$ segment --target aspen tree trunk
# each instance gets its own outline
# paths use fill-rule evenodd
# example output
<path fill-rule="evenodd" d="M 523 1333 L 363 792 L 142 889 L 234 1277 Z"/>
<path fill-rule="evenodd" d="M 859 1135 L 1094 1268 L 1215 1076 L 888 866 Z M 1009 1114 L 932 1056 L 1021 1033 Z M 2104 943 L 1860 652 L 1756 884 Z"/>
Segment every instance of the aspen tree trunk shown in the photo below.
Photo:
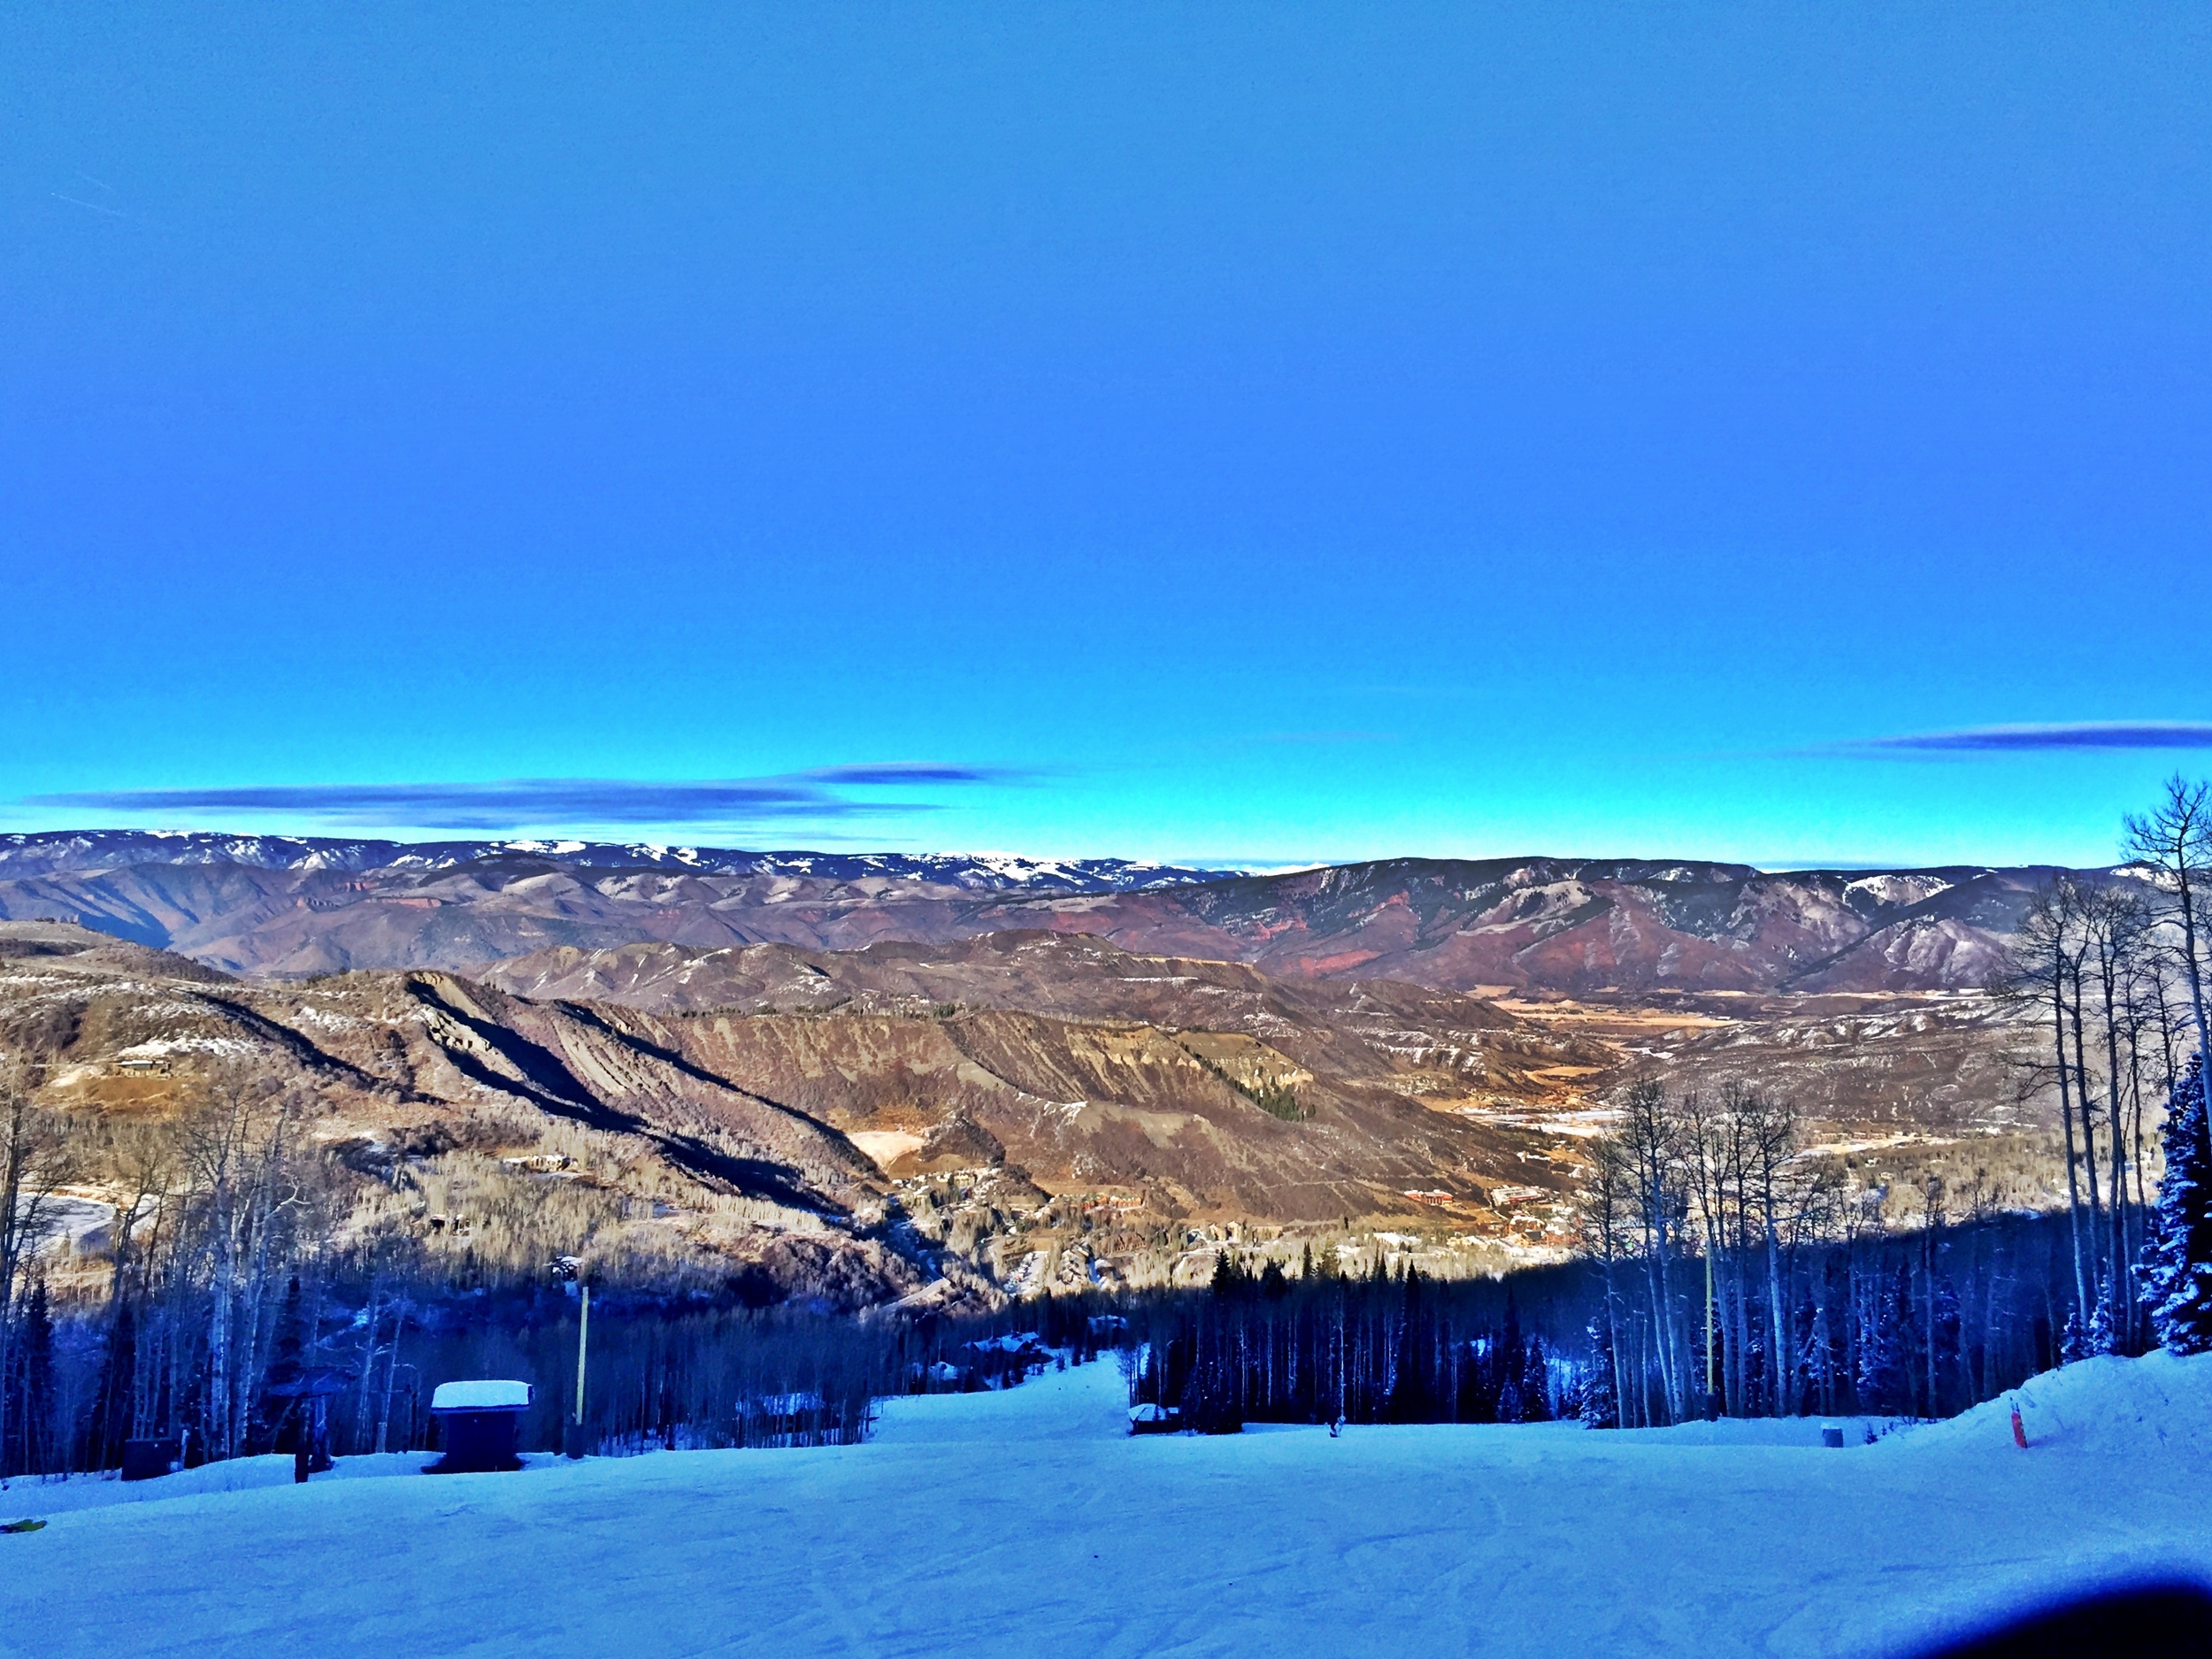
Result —
<path fill-rule="evenodd" d="M 1627 1426 L 1628 1398 L 1623 1372 L 1620 1340 L 1616 1314 L 1617 1295 L 1613 1258 L 1609 1232 L 1607 1250 L 1603 1266 L 1607 1331 L 1609 1344 L 1609 1363 L 1611 1370 L 1617 1415 L 1623 1427 Z"/>
<path fill-rule="evenodd" d="M 1793 1401 L 1788 1397 L 1795 1392 L 1787 1386 L 1794 1372 L 1786 1343 L 1786 1322 L 1779 1242 L 1774 1215 L 1772 1179 L 1770 1166 L 1763 1184 L 1764 1224 L 1772 1349 L 1770 1374 L 1771 1415 L 1778 1417 L 1788 1415 Z"/>
<path fill-rule="evenodd" d="M 1665 1232 L 1662 1225 L 1647 1256 L 1648 1286 L 1652 1307 L 1653 1342 L 1664 1390 L 1670 1421 L 1679 1420 L 1682 1415 L 1678 1380 L 1674 1373 L 1668 1340 L 1669 1310 L 1667 1305 Z"/>
<path fill-rule="evenodd" d="M 269 1275 L 275 1198 L 275 1154 L 273 1149 L 266 1156 L 257 1184 L 252 1225 L 254 1252 L 246 1290 L 242 1363 L 237 1367 L 232 1417 L 235 1433 L 241 1433 L 250 1422 L 254 1395 L 265 1364 L 265 1350 L 268 1334 L 264 1328 L 263 1312 Z"/>
<path fill-rule="evenodd" d="M 179 1419 L 180 1400 L 183 1333 L 184 1274 L 173 1258 L 170 1274 L 168 1314 L 165 1322 L 168 1363 L 162 1416 L 164 1428 L 180 1432 L 184 1426 Z"/>
<path fill-rule="evenodd" d="M 1925 1362 L 1928 1414 L 1932 1418 L 1941 1415 L 1939 1386 L 1938 1360 L 1937 1258 L 1941 1219 L 1932 1179 L 1930 1185 L 1929 1225 L 1924 1230 L 1923 1251 L 1924 1262 L 1925 1293 L 1924 1298 L 1926 1327 Z"/>
<path fill-rule="evenodd" d="M 2111 1154 L 2110 1165 L 2112 1273 L 2110 1291 L 2111 1310 L 2116 1335 L 2127 1324 L 2124 1310 L 2130 1300 L 2122 1287 L 2130 1259 L 2125 1182 L 2125 1141 L 2121 1102 L 2122 1096 L 2120 1048 L 2115 952 L 2107 952 L 2100 961 L 2108 1066 L 2108 1115 Z"/>
<path fill-rule="evenodd" d="M 1731 1327 L 1721 1305 L 1728 1289 L 1724 1266 L 1724 1251 L 1713 1225 L 1709 1221 L 1704 1233 L 1705 1300 L 1705 1346 L 1704 1398 L 1700 1416 L 1732 1415 L 1735 1378 L 1731 1367 L 1740 1360 L 1740 1353 L 1732 1353 Z"/>
<path fill-rule="evenodd" d="M 2080 1115 L 2083 1135 L 2083 1159 L 2089 1200 L 2092 1264 L 2098 1270 L 2093 1277 L 2102 1281 L 2105 1237 L 2096 1156 L 2093 1104 L 2086 1070 L 2082 1009 L 2086 995 L 2078 965 L 2075 976 L 2075 992 L 2071 1010 L 2076 1071 L 2076 1103 Z"/>
<path fill-rule="evenodd" d="M 2134 1187 L 2134 1202 L 2139 1211 L 2147 1208 L 2144 1173 L 2142 1061 L 2139 1030 L 2131 1030 L 2130 1042 L 2130 1136 L 2132 1152 L 2131 1165 Z"/>
<path fill-rule="evenodd" d="M 219 1192 L 213 1215 L 215 1260 L 210 1312 L 209 1345 L 209 1385 L 206 1392 L 208 1448 L 211 1455 L 227 1457 L 233 1449 L 229 1408 L 235 1269 L 231 1205 L 226 1190 Z"/>
<path fill-rule="evenodd" d="M 366 1317 L 353 1443 L 357 1447 L 366 1441 L 377 1349 L 377 1335 L 380 1322 L 382 1283 L 381 1279 L 373 1279 Z"/>
<path fill-rule="evenodd" d="M 2085 1322 L 2090 1306 L 2083 1254 L 2080 1222 L 2080 1205 L 2066 1039 L 2066 1025 L 2062 979 L 2055 972 L 2053 978 L 2053 1025 L 2061 1098 L 2068 1178 L 2070 1228 L 2078 1303 Z"/>
<path fill-rule="evenodd" d="M 21 1235 L 21 1196 L 24 1171 L 29 1157 L 27 1098 L 16 1089 L 7 1086 L 8 1138 L 4 1148 L 0 1148 L 0 1451 L 4 1451 L 12 1407 L 9 1384 L 14 1371 L 12 1352 L 13 1308 Z"/>
<path fill-rule="evenodd" d="M 1728 1372 L 1730 1391 L 1729 1415 L 1740 1417 L 1750 1416 L 1752 1408 L 1749 1330 L 1750 1287 L 1740 1235 L 1725 1258 L 1731 1331 L 1726 1340 L 1730 1349 Z"/>

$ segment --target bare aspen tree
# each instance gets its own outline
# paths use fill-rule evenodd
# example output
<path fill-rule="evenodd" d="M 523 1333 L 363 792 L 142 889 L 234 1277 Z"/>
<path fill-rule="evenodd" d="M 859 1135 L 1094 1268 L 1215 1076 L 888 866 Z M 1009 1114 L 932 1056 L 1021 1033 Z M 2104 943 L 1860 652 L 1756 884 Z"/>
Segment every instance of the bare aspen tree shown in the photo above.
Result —
<path fill-rule="evenodd" d="M 2124 1026 L 2129 1056 L 2128 1134 L 2133 1201 L 2139 1210 L 2147 1206 L 2143 1116 L 2146 1090 L 2144 1072 L 2147 1039 L 2158 1037 L 2162 1025 L 2170 1024 L 2162 960 L 2153 939 L 2147 933 L 2123 987 Z"/>
<path fill-rule="evenodd" d="M 26 1066 L 13 1056 L 0 1059 L 0 1444 L 4 1444 L 11 1422 L 25 1403 L 10 1399 L 10 1380 L 14 1375 L 13 1338 L 18 1320 L 17 1307 L 27 1286 L 29 1262 L 45 1237 L 50 1202 L 56 1189 L 69 1179 L 73 1164 L 57 1121 L 34 1103 Z"/>
<path fill-rule="evenodd" d="M 1670 1421 L 1679 1421 L 1686 1412 L 1686 1380 L 1673 1325 L 1669 1263 L 1671 1234 L 1678 1201 L 1678 1167 L 1680 1153 L 1680 1131 L 1663 1089 L 1655 1080 L 1645 1079 L 1632 1086 L 1625 1098 L 1620 1138 L 1634 1174 L 1636 1212 L 1645 1262 L 1652 1324 L 1652 1340 Z"/>
<path fill-rule="evenodd" d="M 2112 1200 L 2109 1243 L 2112 1253 L 2108 1310 L 2116 1330 L 2126 1323 L 2125 1309 L 2130 1300 L 2122 1286 L 2132 1251 L 2126 1197 L 2127 1139 L 2124 1113 L 2124 1081 L 2130 1066 L 2122 1048 L 2133 1043 L 2129 987 L 2138 974 L 2153 921 L 2139 896 L 2113 886 L 2094 893 L 2086 910 L 2086 928 L 2098 996 L 2106 1064 L 2106 1101 L 2109 1148 L 2109 1189 Z"/>
<path fill-rule="evenodd" d="M 1793 1372 L 1786 1334 L 1789 1323 L 1778 1203 L 1786 1197 L 1786 1168 L 1797 1148 L 1794 1109 L 1786 1101 L 1754 1090 L 1745 1102 L 1750 1130 L 1750 1145 L 1756 1171 L 1765 1246 L 1771 1352 L 1769 1406 L 1770 1416 L 1786 1416 L 1793 1404 L 1791 1381 Z"/>
<path fill-rule="evenodd" d="M 2206 883 L 2212 875 L 2212 784 L 2187 783 L 2177 775 L 2167 780 L 2165 800 L 2147 814 L 2125 818 L 2125 856 L 2147 869 L 2165 902 L 2166 918 L 2179 933 L 2179 956 L 2199 1050 L 2206 1056 L 2208 1064 L 2200 1074 L 2208 1113 L 2212 1113 L 2212 1033 L 2208 1033 L 2204 979 Z"/>
<path fill-rule="evenodd" d="M 1628 1381 L 1624 1362 L 1619 1315 L 1621 1301 L 1616 1272 L 1633 1207 L 1635 1175 L 1627 1153 L 1618 1141 L 1609 1137 L 1597 1141 L 1594 1148 L 1594 1167 L 1582 1200 L 1583 1248 L 1601 1262 L 1604 1291 L 1605 1323 L 1616 1404 L 1623 1426 L 1632 1426 Z M 1635 1395 L 1640 1416 L 1644 1405 L 1640 1381 Z"/>
<path fill-rule="evenodd" d="M 2070 1237 L 2078 1310 L 2085 1321 L 2091 1306 L 2090 1277 L 2081 1223 L 2081 1200 L 2072 1096 L 2075 1069 L 2069 1045 L 2071 993 L 2078 992 L 2081 956 L 2086 947 L 2081 934 L 2081 891 L 2070 879 L 2062 876 L 2032 895 L 2024 917 L 2008 969 L 1993 988 L 2002 999 L 2024 1010 L 2041 1010 L 2048 1018 L 2055 1061 L 2047 1071 L 2058 1084 L 2066 1163 Z M 2031 1064 L 2031 1075 L 2046 1075 L 2046 1067 Z"/>
<path fill-rule="evenodd" d="M 2090 1262 L 2093 1286 L 2102 1281 L 2106 1237 L 2097 1156 L 2095 1118 L 2085 1033 L 2085 1006 L 2088 999 L 2088 961 L 2093 947 L 2098 895 L 2094 890 L 2068 878 L 2060 878 L 2071 895 L 2071 908 L 2078 930 L 2077 948 L 2070 957 L 2070 994 L 2068 999 L 2074 1053 L 2074 1098 L 2082 1133 L 2082 1168 L 2088 1197 Z M 2084 1306 L 2083 1318 L 2088 1319 L 2088 1303 Z"/>
<path fill-rule="evenodd" d="M 195 1231 L 208 1267 L 207 1340 L 209 1381 L 204 1402 L 204 1429 L 211 1455 L 233 1456 L 239 1447 L 265 1363 L 268 1336 L 263 1319 L 267 1284 L 275 1262 L 275 1228 L 280 1213 L 296 1199 L 283 1169 L 294 1104 L 289 1097 L 242 1073 L 218 1076 L 205 1102 L 183 1125 L 181 1144 L 197 1225 Z"/>
<path fill-rule="evenodd" d="M 1740 1400 L 1740 1378 L 1726 1372 L 1724 1368 L 1717 1279 L 1725 1232 L 1725 1135 L 1721 1125 L 1722 1111 L 1698 1091 L 1686 1091 L 1678 1101 L 1678 1142 L 1688 1196 L 1695 1212 L 1700 1237 L 1703 1286 L 1702 1321 L 1705 1362 L 1700 1385 L 1706 1411 L 1718 1400 L 1722 1412 L 1729 1412 L 1731 1399 Z M 1725 1344 L 1730 1363 L 1740 1364 L 1740 1340 Z"/>

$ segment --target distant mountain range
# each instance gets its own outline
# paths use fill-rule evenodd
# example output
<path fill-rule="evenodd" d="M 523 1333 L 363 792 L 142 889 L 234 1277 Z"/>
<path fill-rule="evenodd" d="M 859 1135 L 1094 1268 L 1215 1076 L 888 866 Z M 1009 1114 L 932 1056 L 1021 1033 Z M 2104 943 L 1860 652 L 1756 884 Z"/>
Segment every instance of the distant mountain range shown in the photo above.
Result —
<path fill-rule="evenodd" d="M 1010 929 L 1096 934 L 1131 952 L 1248 963 L 1280 978 L 1395 979 L 1455 992 L 1489 987 L 1576 995 L 1662 991 L 1824 992 L 1968 990 L 1985 984 L 2046 867 L 1768 872 L 1740 864 L 1535 857 L 1477 861 L 1404 858 L 1262 875 L 1108 859 L 1055 861 L 992 856 L 747 852 L 547 841 L 403 842 L 85 831 L 0 837 L 0 918 L 67 921 L 166 949 L 230 972 L 296 977 L 355 969 L 434 968 L 478 973 L 494 963 L 560 947 L 596 951 L 648 941 L 710 949 L 770 943 L 840 951 L 893 940 L 941 943 Z"/>
<path fill-rule="evenodd" d="M 2047 867 L 1770 872 L 1739 864 L 1541 857 L 1479 861 L 1401 858 L 1270 876 L 1239 876 L 1157 892 L 1080 895 L 1009 895 L 977 908 L 972 927 L 1047 926 L 1094 933 L 1127 949 L 1248 962 L 1279 976 L 1395 978 L 1445 990 L 1494 988 L 1581 995 L 1677 990 L 1739 992 L 1882 992 L 1980 989 L 1998 969 L 2032 893 L 2056 872 Z"/>
<path fill-rule="evenodd" d="M 943 885 L 971 891 L 1042 890 L 1082 893 L 1136 888 L 1212 879 L 1236 872 L 1119 859 L 1034 859 L 1007 854 L 838 854 L 812 851 L 751 851 L 570 840 L 457 841 L 411 844 L 388 841 L 225 834 L 188 832 L 91 831 L 0 834 L 0 879 L 161 864 L 196 865 L 234 864 L 264 870 L 308 872 L 444 869 L 503 861 L 548 861 L 583 870 L 664 869 L 714 875 L 792 875 L 844 882 L 875 878 Z"/>

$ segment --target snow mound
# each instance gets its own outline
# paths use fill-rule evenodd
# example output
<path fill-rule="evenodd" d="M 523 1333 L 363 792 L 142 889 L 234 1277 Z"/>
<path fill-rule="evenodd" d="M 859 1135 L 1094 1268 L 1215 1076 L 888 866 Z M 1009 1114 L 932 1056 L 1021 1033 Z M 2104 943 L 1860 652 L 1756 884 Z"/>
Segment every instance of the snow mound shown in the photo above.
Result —
<path fill-rule="evenodd" d="M 534 1391 L 531 1383 L 518 1380 L 472 1379 L 441 1383 L 434 1392 L 431 1409 L 434 1412 L 462 1410 L 523 1409 L 531 1405 Z"/>
<path fill-rule="evenodd" d="M 1694 1421 L 1670 1426 L 1605 1431 L 1603 1438 L 1615 1441 L 1673 1447 L 1776 1447 L 1825 1449 L 1822 1433 L 1829 1427 L 1841 1427 L 1846 1448 L 1860 1447 L 1878 1440 L 1894 1431 L 1901 1420 L 1877 1417 L 1809 1417 L 1778 1418 L 1722 1418 L 1711 1421 Z"/>
<path fill-rule="evenodd" d="M 111 1472 L 57 1477 L 20 1476 L 0 1482 L 0 1523 L 23 1516 L 43 1517 L 84 1509 L 240 1494 L 295 1486 L 295 1460 L 291 1454 L 273 1454 L 221 1461 L 149 1479 L 125 1483 Z M 419 1474 L 441 1455 L 434 1450 L 346 1456 L 336 1460 L 334 1469 L 313 1476 L 311 1484 Z M 560 1466 L 563 1461 L 556 1453 L 526 1453 L 520 1457 L 526 1470 L 540 1471 Z"/>
<path fill-rule="evenodd" d="M 2011 1446 L 2010 1402 L 2018 1401 L 2031 1450 L 2046 1448 L 2098 1456 L 2167 1455 L 2177 1453 L 2212 1463 L 2212 1354 L 2185 1358 L 2160 1350 L 2138 1359 L 2101 1356 L 2033 1377 L 2009 1395 L 1984 1403 L 1954 1418 L 1915 1428 L 1885 1441 L 1902 1451 L 1969 1444 Z"/>
<path fill-rule="evenodd" d="M 1330 1655 L 1359 1659 L 1482 1651 L 1508 1659 L 1704 1659 L 1903 1654 L 2074 1588 L 2160 1572 L 2211 1580 L 2212 1360 L 2159 1357 L 2072 1365 L 2019 1391 L 2033 1447 L 2016 1451 L 2004 1403 L 1840 1452 L 1809 1448 L 1757 1424 L 1701 1429 L 1715 1443 L 1552 1425 L 1364 1425 L 1207 1436 L 1130 1436 L 1125 1388 L 1111 1362 L 1053 1371 L 1010 1390 L 887 1400 L 869 1444 L 805 1449 L 664 1452 L 571 1462 L 536 1453 L 530 1473 L 411 1478 L 424 1455 L 341 1460 L 338 1472 L 295 1487 L 281 1457 L 142 1482 L 22 1486 L 0 1494 L 0 1519 L 52 1515 L 43 1530 L 0 1540 L 0 1658 L 100 1659 L 147 1651 L 367 1659 L 457 1651 L 548 1659 L 632 1649 L 800 1659 L 962 1654 Z M 209 1480 L 266 1487 L 187 1493 Z"/>

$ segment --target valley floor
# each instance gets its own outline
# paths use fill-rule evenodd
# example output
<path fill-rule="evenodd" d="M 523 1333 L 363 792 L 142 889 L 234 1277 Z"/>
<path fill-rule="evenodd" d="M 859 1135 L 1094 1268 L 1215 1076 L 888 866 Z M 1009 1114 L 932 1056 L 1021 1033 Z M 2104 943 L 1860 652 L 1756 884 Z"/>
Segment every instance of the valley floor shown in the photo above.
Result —
<path fill-rule="evenodd" d="M 2212 1357 L 2186 1361 L 2093 1361 L 2035 1380 L 2021 1392 L 2033 1448 L 2015 1449 L 2002 1404 L 1836 1452 L 1817 1447 L 1818 1423 L 1609 1434 L 1568 1426 L 1266 1429 L 1228 1439 L 1127 1439 L 1117 1371 L 1104 1361 L 1002 1394 L 890 1402 L 877 1440 L 859 1448 L 664 1454 L 571 1464 L 546 1459 L 518 1475 L 419 1478 L 410 1459 L 347 1460 L 341 1473 L 396 1475 L 286 1485 L 280 1459 L 171 1479 L 242 1488 L 165 1494 L 165 1483 L 12 1483 L 0 1494 L 0 1520 L 49 1516 L 44 1531 L 0 1538 L 0 1654 L 14 1658 L 180 1653 L 306 1655 L 1887 1655 L 2062 1589 L 2151 1569 L 2212 1578 Z"/>

